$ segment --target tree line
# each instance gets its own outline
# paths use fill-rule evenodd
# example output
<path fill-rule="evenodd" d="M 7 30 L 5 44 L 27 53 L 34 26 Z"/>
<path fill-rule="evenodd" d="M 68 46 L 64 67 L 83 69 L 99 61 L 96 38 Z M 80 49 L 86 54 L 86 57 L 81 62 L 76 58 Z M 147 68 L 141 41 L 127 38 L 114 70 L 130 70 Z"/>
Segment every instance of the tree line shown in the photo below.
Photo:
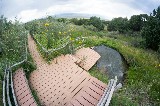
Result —
<path fill-rule="evenodd" d="M 142 36 L 145 40 L 144 45 L 148 48 L 155 50 L 160 50 L 160 5 L 158 8 L 153 10 L 153 11 L 150 15 L 144 14 L 130 16 L 132 17 L 129 19 L 120 17 L 116 18 L 111 19 L 113 20 L 107 21 L 102 20 L 95 16 L 89 18 L 91 19 L 78 19 L 76 18 L 70 19 L 70 23 L 71 22 L 77 25 L 92 25 L 98 29 L 98 31 L 104 30 L 104 26 L 107 26 L 107 30 L 110 31 L 118 31 L 119 33 L 126 34 L 129 32 L 133 33 L 135 32 L 139 32 L 141 37 Z"/>
<path fill-rule="evenodd" d="M 158 50 L 160 50 L 160 5 L 158 8 L 153 10 L 153 11 L 150 15 L 144 14 L 130 16 L 132 17 L 128 20 L 127 18 L 118 17 L 120 18 L 115 18 L 113 19 L 109 22 L 107 27 L 108 31 L 118 31 L 120 33 L 126 33 L 130 31 L 135 32 L 140 32 L 140 34 L 145 40 L 145 45 L 146 47 L 157 51 Z"/>

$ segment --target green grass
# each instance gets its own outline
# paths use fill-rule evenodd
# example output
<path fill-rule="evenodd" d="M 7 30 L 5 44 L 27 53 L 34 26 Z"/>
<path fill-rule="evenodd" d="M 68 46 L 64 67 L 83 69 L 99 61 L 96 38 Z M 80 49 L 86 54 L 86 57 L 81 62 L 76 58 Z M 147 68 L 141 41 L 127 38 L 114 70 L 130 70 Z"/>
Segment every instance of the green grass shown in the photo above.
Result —
<path fill-rule="evenodd" d="M 42 106 L 41 105 L 40 101 L 37 95 L 37 92 L 35 90 L 31 90 L 33 96 L 38 106 Z"/>
<path fill-rule="evenodd" d="M 130 98 L 125 95 L 119 95 L 117 92 L 116 94 L 114 93 L 112 97 L 112 99 L 109 106 L 139 106 L 138 103 L 133 102 L 131 98 Z"/>
<path fill-rule="evenodd" d="M 105 45 L 113 48 L 120 52 L 122 54 L 129 65 L 129 68 L 127 72 L 126 73 L 127 76 L 126 77 L 123 88 L 122 88 L 121 92 L 118 92 L 118 95 L 124 97 L 131 98 L 130 100 L 136 104 L 138 103 L 140 105 L 146 105 L 149 103 L 153 105 L 158 105 L 160 102 L 160 88 L 160 82 L 159 84 L 160 78 L 160 68 L 159 64 L 160 64 L 158 53 L 157 53 L 153 51 L 140 48 L 137 48 L 127 44 L 122 40 L 120 40 L 108 37 L 102 37 L 102 38 L 94 36 L 95 37 L 91 36 L 86 42 L 86 46 L 92 46 L 104 44 Z M 113 106 L 116 106 L 117 103 L 112 103 Z M 114 99 L 113 97 L 113 101 L 115 101 Z M 127 104 L 128 106 L 130 105 L 128 104 Z"/>
<path fill-rule="evenodd" d="M 99 80 L 107 84 L 108 82 L 108 76 L 101 72 L 95 67 L 97 66 L 94 66 L 88 71 L 91 76 L 93 76 Z"/>
<path fill-rule="evenodd" d="M 3 104 L 3 98 L 2 100 L 3 96 L 3 94 L 2 96 L 3 92 L 3 88 L 2 90 L 3 84 L 2 86 L 2 81 L 0 81 L 0 106 L 4 105 Z"/>

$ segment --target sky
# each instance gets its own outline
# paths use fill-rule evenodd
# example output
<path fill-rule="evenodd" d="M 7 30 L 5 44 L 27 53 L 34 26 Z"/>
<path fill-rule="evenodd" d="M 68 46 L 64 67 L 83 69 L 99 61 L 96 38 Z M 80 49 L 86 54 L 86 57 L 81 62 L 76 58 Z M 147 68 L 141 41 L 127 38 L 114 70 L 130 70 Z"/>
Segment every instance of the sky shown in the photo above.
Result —
<path fill-rule="evenodd" d="M 96 15 L 104 19 L 108 19 L 111 20 L 112 18 L 119 17 L 125 17 L 129 18 L 133 15 L 144 14 L 149 14 L 160 5 L 160 0 L 0 0 L 0 15 L 4 15 L 6 17 L 10 20 L 14 20 L 16 16 L 20 21 L 25 22 L 35 19 L 45 17 L 45 16 L 66 13 L 82 13 L 92 15 Z"/>

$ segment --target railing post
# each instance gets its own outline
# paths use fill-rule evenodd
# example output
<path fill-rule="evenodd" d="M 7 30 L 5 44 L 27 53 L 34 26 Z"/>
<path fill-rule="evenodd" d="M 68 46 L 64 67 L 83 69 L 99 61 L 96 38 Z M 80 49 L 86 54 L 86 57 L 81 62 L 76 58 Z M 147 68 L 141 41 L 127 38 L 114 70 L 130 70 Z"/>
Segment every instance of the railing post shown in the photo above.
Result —
<path fill-rule="evenodd" d="M 115 76 L 115 79 L 111 79 L 109 82 L 108 87 L 106 89 L 99 102 L 97 105 L 98 106 L 109 106 L 110 101 L 114 91 L 115 85 L 116 87 L 117 80 L 117 76 Z"/>
<path fill-rule="evenodd" d="M 10 75 L 11 73 L 10 77 L 11 75 L 10 79 L 11 77 L 11 85 L 13 97 L 15 105 L 16 106 L 18 106 L 17 100 L 15 94 L 13 84 L 13 83 L 12 70 L 10 70 Z"/>
<path fill-rule="evenodd" d="M 7 97 L 8 105 L 11 106 L 12 106 L 10 99 L 9 92 L 9 69 L 7 69 L 7 85 L 6 89 L 7 93 Z"/>
<path fill-rule="evenodd" d="M 6 88 L 6 68 L 5 70 L 3 82 L 3 102 L 4 106 L 6 106 L 6 91 L 5 93 L 6 89 L 5 86 Z"/>

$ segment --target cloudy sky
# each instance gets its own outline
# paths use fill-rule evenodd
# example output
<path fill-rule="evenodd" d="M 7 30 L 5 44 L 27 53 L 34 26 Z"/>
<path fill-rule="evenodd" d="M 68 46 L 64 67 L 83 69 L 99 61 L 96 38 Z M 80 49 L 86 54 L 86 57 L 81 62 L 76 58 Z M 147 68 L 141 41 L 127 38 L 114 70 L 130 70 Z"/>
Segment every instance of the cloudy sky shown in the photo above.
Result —
<path fill-rule="evenodd" d="M 21 20 L 21 21 L 26 22 L 33 19 L 44 17 L 48 15 L 52 15 L 64 13 L 83 13 L 92 15 L 93 14 L 101 17 L 107 19 L 111 19 L 115 17 L 129 17 L 136 14 L 143 14 L 145 13 L 150 14 L 151 11 L 156 8 L 160 5 L 160 0 L 0 0 L 0 15 L 2 15 L 2 14 L 9 19 L 13 20 L 16 17 Z"/>

